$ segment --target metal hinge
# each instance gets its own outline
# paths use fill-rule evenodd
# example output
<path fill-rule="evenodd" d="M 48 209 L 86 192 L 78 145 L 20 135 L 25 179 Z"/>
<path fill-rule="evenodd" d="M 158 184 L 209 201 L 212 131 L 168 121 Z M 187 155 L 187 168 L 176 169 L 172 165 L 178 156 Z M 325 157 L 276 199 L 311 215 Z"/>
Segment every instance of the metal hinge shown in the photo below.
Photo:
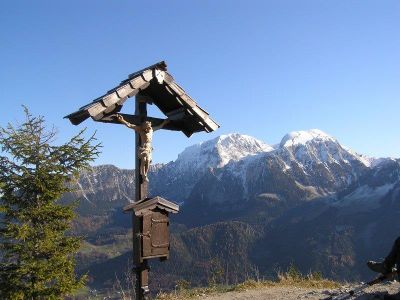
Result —
<path fill-rule="evenodd" d="M 149 230 L 148 232 L 144 233 L 138 233 L 137 236 L 142 237 L 146 237 L 151 238 L 151 234 Z"/>

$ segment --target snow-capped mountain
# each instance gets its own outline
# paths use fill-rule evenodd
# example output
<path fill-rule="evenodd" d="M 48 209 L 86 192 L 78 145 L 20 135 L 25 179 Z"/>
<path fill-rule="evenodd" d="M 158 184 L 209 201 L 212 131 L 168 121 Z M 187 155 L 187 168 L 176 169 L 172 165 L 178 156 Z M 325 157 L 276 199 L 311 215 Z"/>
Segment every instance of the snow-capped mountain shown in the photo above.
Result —
<path fill-rule="evenodd" d="M 161 194 L 172 199 L 181 199 L 177 202 L 183 202 L 189 195 L 196 184 L 205 174 L 211 170 L 224 168 L 228 163 L 241 161 L 242 159 L 262 153 L 273 151 L 272 147 L 250 136 L 233 133 L 234 134 L 223 135 L 211 140 L 188 147 L 183 152 L 179 154 L 177 160 L 167 164 L 151 177 L 152 184 L 151 189 L 152 194 Z"/>
<path fill-rule="evenodd" d="M 318 129 L 310 129 L 312 130 L 302 131 L 294 131 L 287 134 L 283 137 L 279 145 L 281 147 L 292 147 L 296 145 L 304 145 L 312 141 L 322 142 L 329 141 L 336 142 L 336 139 L 322 131 Z"/>
<path fill-rule="evenodd" d="M 242 267 L 256 266 L 262 275 L 270 274 L 277 265 L 283 269 L 293 262 L 304 272 L 314 269 L 337 279 L 359 278 L 364 272 L 365 260 L 379 257 L 387 250 L 400 229 L 398 221 L 400 210 L 400 160 L 370 158 L 357 154 L 339 143 L 337 139 L 319 130 L 314 130 L 292 132 L 284 136 L 279 144 L 273 147 L 249 136 L 234 134 L 225 135 L 185 149 L 176 160 L 167 164 L 152 166 L 150 174 L 150 193 L 182 204 L 180 213 L 174 216 L 172 220 L 182 234 L 173 236 L 172 258 L 180 268 L 164 268 L 164 273 L 172 269 L 188 270 L 191 277 L 193 268 L 192 259 L 207 264 L 210 253 L 216 253 L 224 257 L 241 257 L 246 259 L 238 265 L 231 261 L 222 261 L 234 277 L 242 273 Z M 132 170 L 121 170 L 112 166 L 99 166 L 81 175 L 75 194 L 67 196 L 63 200 L 81 198 L 79 211 L 81 218 L 78 228 L 97 243 L 101 243 L 100 237 L 109 237 L 127 231 L 130 226 L 129 216 L 122 216 L 121 207 L 130 202 L 134 194 L 134 178 Z M 123 270 L 122 266 L 118 265 L 112 270 Z M 236 238 L 227 238 L 230 233 Z M 187 274 L 183 272 L 180 276 L 184 278 Z"/>
<path fill-rule="evenodd" d="M 358 154 L 343 146 L 333 137 L 317 129 L 313 129 L 308 131 L 302 131 L 292 132 L 284 136 L 278 148 L 274 154 L 282 159 L 287 173 L 292 167 L 304 175 L 299 183 L 306 186 L 317 186 L 325 188 L 327 192 L 331 192 L 350 184 L 366 171 L 370 166 L 370 160 Z"/>
<path fill-rule="evenodd" d="M 275 199 L 275 203 L 281 202 L 288 206 L 299 202 L 322 197 L 332 194 L 352 184 L 370 168 L 370 163 L 363 157 L 342 146 L 336 139 L 321 131 L 315 130 L 292 132 L 284 136 L 280 144 L 273 149 L 269 148 L 265 151 L 261 151 L 253 155 L 248 155 L 238 160 L 232 160 L 224 166 L 213 171 L 209 181 L 205 181 L 202 187 L 197 187 L 190 196 L 187 202 L 195 202 L 200 198 L 211 203 L 218 204 L 230 203 L 231 207 L 237 207 L 240 202 L 250 202 L 256 199 Z M 219 180 L 212 180 L 213 176 Z M 205 194 L 204 190 L 211 191 Z M 200 195 L 194 191 L 200 191 Z"/>
<path fill-rule="evenodd" d="M 174 163 L 174 167 L 181 171 L 185 172 L 189 169 L 194 170 L 210 168 L 221 168 L 231 161 L 238 161 L 244 157 L 254 155 L 258 153 L 273 151 L 272 147 L 250 136 L 233 133 L 234 134 L 223 135 L 211 140 L 188 147 L 180 154 Z"/>
<path fill-rule="evenodd" d="M 291 206 L 297 203 L 334 194 L 349 187 L 373 167 L 373 160 L 357 154 L 343 146 L 333 137 L 317 129 L 305 131 L 296 131 L 285 135 L 279 144 L 273 147 L 252 137 L 235 133 L 221 136 L 186 148 L 175 161 L 162 165 L 152 166 L 150 174 L 150 195 L 159 195 L 179 203 L 185 203 L 186 208 L 206 209 L 207 205 L 227 206 L 226 210 L 237 210 L 250 203 L 261 200 L 269 202 L 275 199 L 274 205 L 282 205 Z M 133 199 L 134 177 L 132 171 L 118 169 L 111 166 L 94 167 L 92 172 L 82 174 L 76 195 L 83 198 L 93 206 L 103 207 L 106 202 L 111 203 L 104 207 L 116 204 L 127 203 Z"/>
<path fill-rule="evenodd" d="M 371 159 L 360 155 L 343 146 L 333 137 L 316 128 L 308 131 L 298 131 L 292 132 L 284 136 L 279 146 L 282 149 L 288 149 L 293 156 L 306 167 L 311 162 L 326 163 L 330 163 L 334 162 L 338 163 L 345 162 L 358 161 L 369 167 L 371 164 Z"/>

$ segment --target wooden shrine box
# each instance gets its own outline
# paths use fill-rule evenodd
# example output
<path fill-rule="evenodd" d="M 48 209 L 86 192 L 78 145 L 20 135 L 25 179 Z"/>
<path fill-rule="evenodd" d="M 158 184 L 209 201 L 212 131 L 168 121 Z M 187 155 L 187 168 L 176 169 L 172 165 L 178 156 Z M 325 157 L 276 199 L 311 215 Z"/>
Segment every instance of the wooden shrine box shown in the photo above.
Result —
<path fill-rule="evenodd" d="M 176 213 L 180 210 L 178 205 L 163 198 L 159 197 L 155 197 L 150 199 L 145 199 L 134 203 L 124 207 L 124 211 L 133 211 L 139 222 L 136 222 L 137 226 L 134 230 L 136 245 L 135 250 L 140 253 L 139 261 L 143 261 L 144 259 L 155 258 L 167 259 L 169 255 L 170 244 L 169 235 L 169 213 Z"/>

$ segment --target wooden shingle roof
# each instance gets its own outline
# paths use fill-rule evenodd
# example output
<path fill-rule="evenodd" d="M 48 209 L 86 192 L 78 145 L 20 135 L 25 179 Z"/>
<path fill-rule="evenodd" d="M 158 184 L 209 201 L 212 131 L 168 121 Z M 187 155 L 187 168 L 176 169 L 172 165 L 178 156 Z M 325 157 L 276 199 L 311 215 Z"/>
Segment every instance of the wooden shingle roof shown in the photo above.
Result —
<path fill-rule="evenodd" d="M 128 78 L 102 96 L 94 100 L 90 103 L 82 107 L 77 111 L 66 116 L 72 124 L 77 125 L 90 117 L 95 121 L 116 123 L 115 114 L 119 112 L 127 99 L 140 93 L 147 101 L 154 104 L 172 121 L 165 126 L 165 129 L 182 131 L 185 135 L 189 136 L 196 132 L 203 131 L 210 132 L 216 130 L 219 126 L 216 122 L 211 119 L 206 111 L 199 107 L 195 101 L 177 84 L 172 76 L 167 71 L 166 63 L 163 61 L 131 74 Z M 122 114 L 129 122 L 137 123 L 138 121 L 135 116 Z M 147 118 L 153 125 L 162 122 L 160 119 L 152 118 Z"/>
<path fill-rule="evenodd" d="M 128 205 L 123 208 L 124 212 L 134 211 L 136 215 L 140 215 L 156 208 L 167 211 L 167 212 L 172 213 L 178 213 L 179 211 L 179 205 L 173 202 L 167 200 L 161 197 L 158 196 L 150 199 L 145 199 L 132 203 Z"/>

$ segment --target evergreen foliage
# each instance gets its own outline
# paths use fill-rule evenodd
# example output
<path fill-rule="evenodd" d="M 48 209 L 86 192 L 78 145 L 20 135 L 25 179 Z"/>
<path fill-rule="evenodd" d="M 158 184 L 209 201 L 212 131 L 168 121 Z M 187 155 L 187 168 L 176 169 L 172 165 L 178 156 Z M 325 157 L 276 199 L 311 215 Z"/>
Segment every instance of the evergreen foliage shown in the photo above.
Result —
<path fill-rule="evenodd" d="M 25 107 L 25 119 L 23 123 L 15 126 L 9 123 L 5 128 L 0 128 L 0 145 L 2 150 L 0 157 L 0 299 L 60 299 L 85 285 L 86 276 L 77 277 L 74 271 L 75 263 L 74 255 L 79 249 L 82 239 L 68 234 L 74 215 L 74 205 L 62 205 L 57 201 L 64 193 L 70 191 L 71 181 L 75 180 L 80 170 L 89 166 L 89 162 L 93 161 L 99 152 L 99 144 L 94 144 L 95 136 L 85 139 L 82 131 L 67 142 L 59 146 L 54 145 L 56 134 L 54 127 L 50 130 L 46 129 L 43 116 L 35 117 Z"/>

